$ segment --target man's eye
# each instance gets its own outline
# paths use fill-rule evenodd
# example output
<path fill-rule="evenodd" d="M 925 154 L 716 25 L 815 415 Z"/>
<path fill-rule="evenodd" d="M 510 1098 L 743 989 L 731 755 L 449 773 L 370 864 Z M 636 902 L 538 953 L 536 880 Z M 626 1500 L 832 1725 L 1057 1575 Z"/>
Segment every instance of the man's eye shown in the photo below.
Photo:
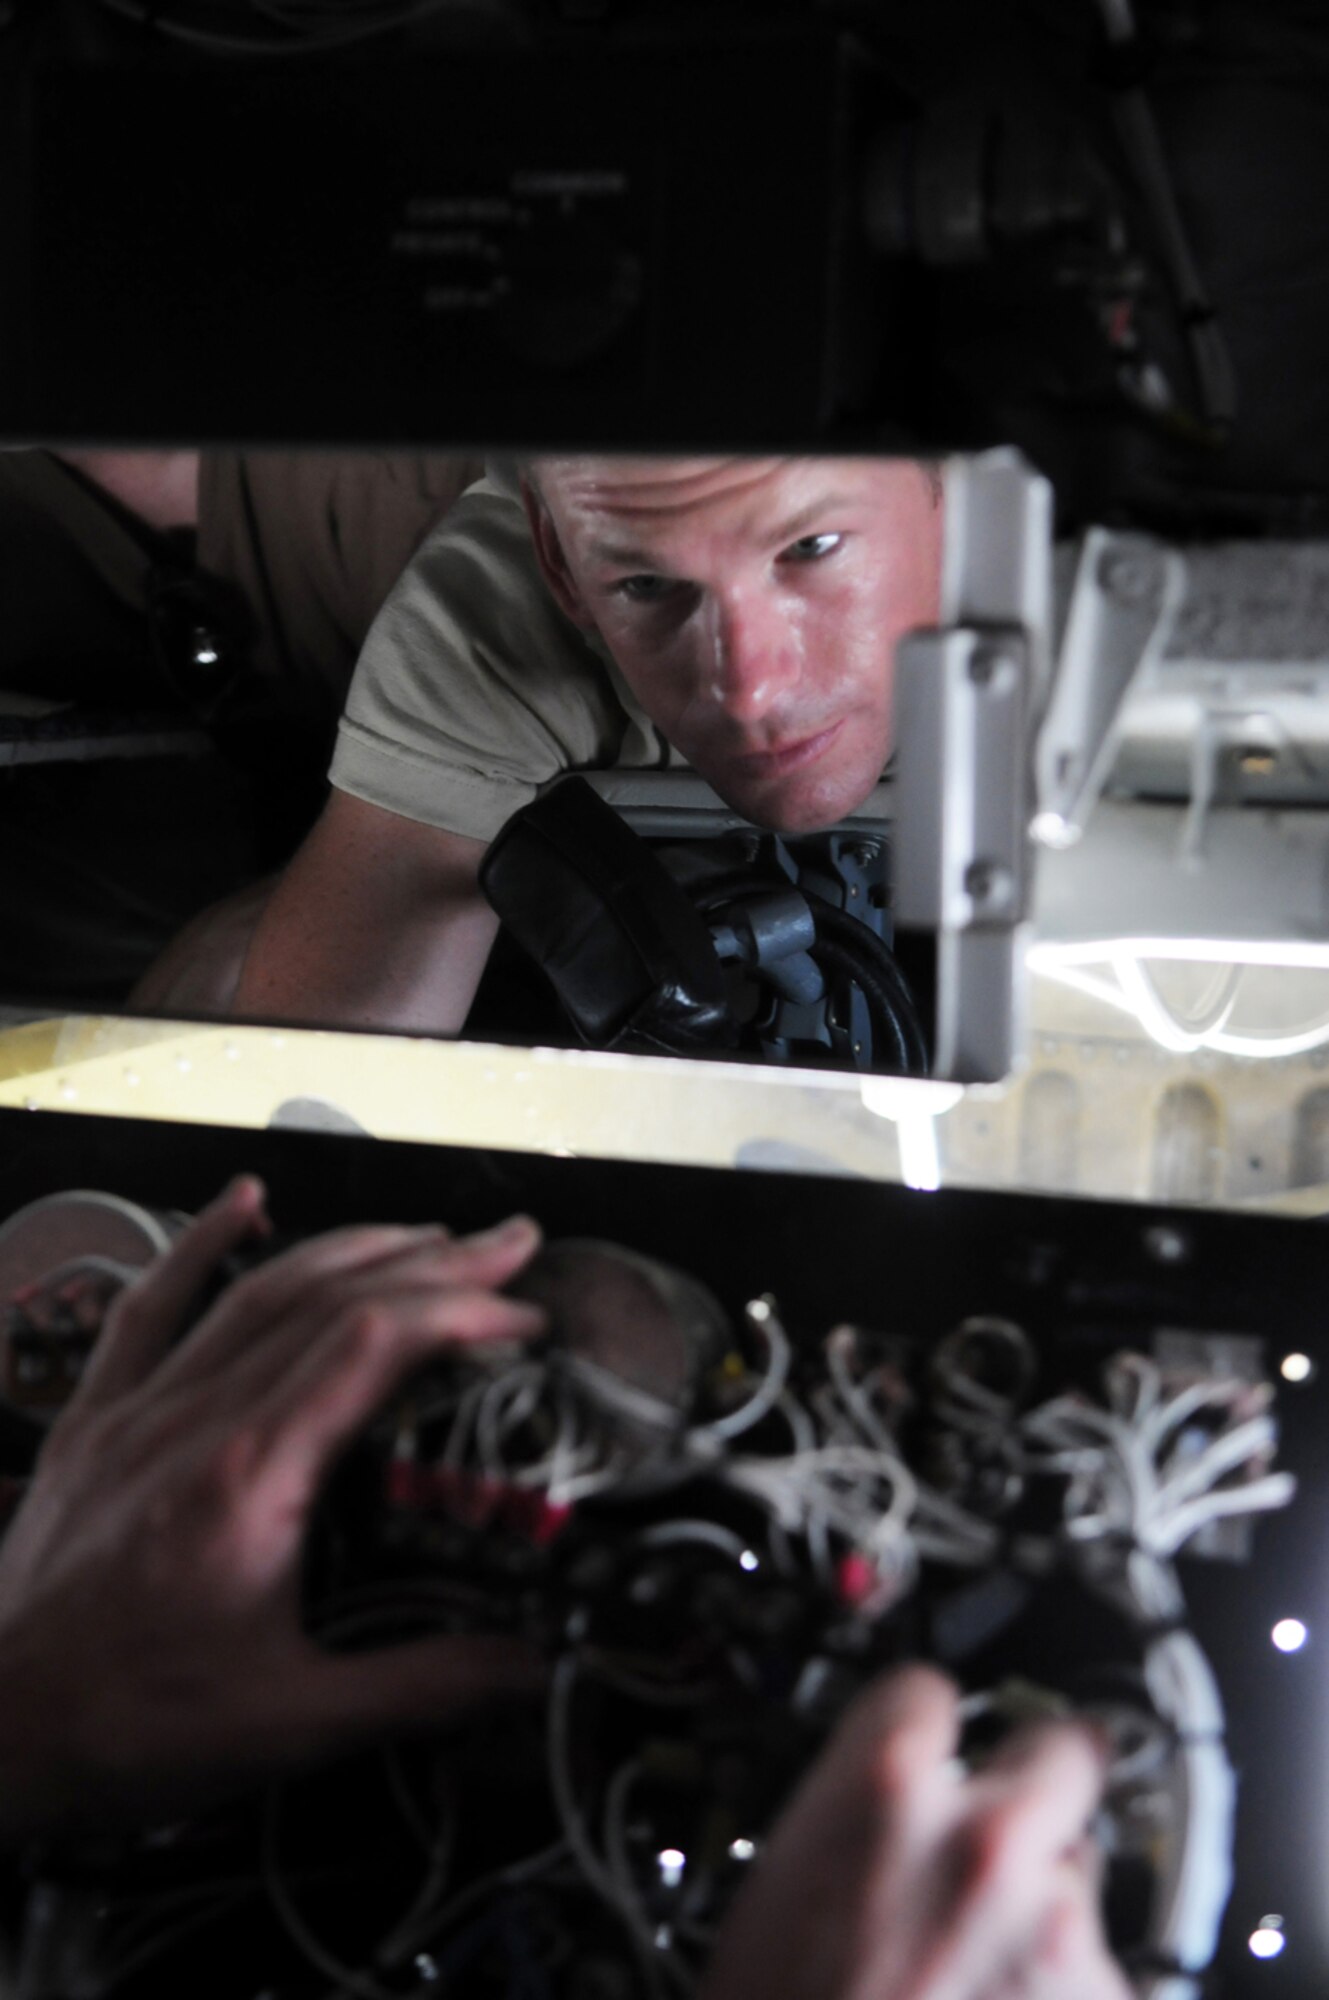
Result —
<path fill-rule="evenodd" d="M 623 578 L 613 586 L 615 593 L 633 602 L 649 603 L 661 601 L 675 586 L 675 579 L 653 573 L 643 573 Z"/>
<path fill-rule="evenodd" d="M 842 534 L 829 532 L 801 537 L 781 552 L 780 560 L 811 561 L 822 559 L 836 552 L 844 540 Z"/>

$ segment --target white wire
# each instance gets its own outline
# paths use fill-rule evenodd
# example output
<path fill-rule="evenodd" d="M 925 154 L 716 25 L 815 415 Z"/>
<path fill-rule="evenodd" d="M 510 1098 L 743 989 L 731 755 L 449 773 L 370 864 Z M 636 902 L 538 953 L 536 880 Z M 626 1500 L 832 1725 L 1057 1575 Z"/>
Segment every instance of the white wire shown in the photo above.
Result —
<path fill-rule="evenodd" d="M 460 1469 L 466 1457 L 469 1435 L 474 1428 L 478 1410 L 491 1386 L 489 1379 L 484 1378 L 467 1388 L 458 1400 L 453 1419 L 441 1458 L 441 1464 L 448 1469 Z"/>
<path fill-rule="evenodd" d="M 749 1551 L 749 1543 L 733 1530 L 710 1520 L 685 1518 L 659 1523 L 644 1530 L 637 1539 L 639 1546 L 650 1549 L 685 1544 L 707 1546 L 724 1555 L 737 1566 Z"/>
<path fill-rule="evenodd" d="M 1295 1495 L 1296 1483 L 1289 1473 L 1276 1473 L 1246 1485 L 1209 1494 L 1182 1507 L 1155 1527 L 1150 1537 L 1160 1554 L 1169 1555 L 1176 1552 L 1190 1538 L 1214 1520 L 1278 1509 L 1288 1504 Z"/>
<path fill-rule="evenodd" d="M 568 1855 L 567 1841 L 561 1838 L 522 1861 L 505 1865 L 467 1885 L 419 1926 L 409 1942 L 403 1941 L 400 1954 L 404 1960 L 439 1938 L 469 1909 L 491 1892 L 539 1877 Z"/>
<path fill-rule="evenodd" d="M 588 1833 L 577 1797 L 571 1763 L 571 1708 L 579 1671 L 577 1657 L 565 1653 L 555 1666 L 550 1691 L 548 1747 L 551 1788 L 565 1840 L 587 1884 L 622 1921 L 640 1961 L 651 1996 L 660 1995 L 665 1979 L 683 1991 L 689 1983 L 679 1967 L 657 1948 L 634 1900 L 623 1896 L 612 1871 L 597 1850 Z"/>
<path fill-rule="evenodd" d="M 398 1992 L 381 1984 L 367 1969 L 355 1967 L 341 1960 L 313 1930 L 291 1896 L 281 1864 L 278 1841 L 281 1789 L 276 1787 L 269 1795 L 262 1836 L 260 1862 L 263 1882 L 272 1905 L 290 1939 L 313 1966 L 338 1987 L 369 2000 L 401 2000 Z"/>
<path fill-rule="evenodd" d="M 767 1347 L 767 1366 L 759 1385 L 747 1402 L 724 1417 L 694 1428 L 689 1437 L 729 1440 L 755 1427 L 769 1411 L 778 1404 L 786 1386 L 792 1359 L 792 1351 L 788 1337 L 774 1310 L 768 1307 L 764 1318 L 750 1318 L 751 1327 L 761 1336 Z"/>
<path fill-rule="evenodd" d="M 860 1381 L 855 1380 L 850 1371 L 847 1351 L 853 1341 L 853 1329 L 847 1326 L 832 1329 L 824 1347 L 831 1379 L 847 1412 L 867 1439 L 881 1450 L 894 1455 L 897 1448 L 896 1443 Z"/>
<path fill-rule="evenodd" d="M 1276 1429 L 1272 1418 L 1266 1415 L 1253 1418 L 1231 1430 L 1223 1433 L 1182 1469 L 1166 1478 L 1157 1495 L 1159 1507 L 1169 1507 L 1210 1491 L 1224 1475 L 1269 1454 L 1276 1442 Z"/>
<path fill-rule="evenodd" d="M 545 1384 L 546 1370 L 538 1364 L 517 1365 L 496 1378 L 479 1401 L 475 1415 L 475 1442 L 484 1472 L 491 1478 L 506 1478 L 509 1469 L 503 1454 L 504 1440 L 528 1421 L 538 1407 Z"/>

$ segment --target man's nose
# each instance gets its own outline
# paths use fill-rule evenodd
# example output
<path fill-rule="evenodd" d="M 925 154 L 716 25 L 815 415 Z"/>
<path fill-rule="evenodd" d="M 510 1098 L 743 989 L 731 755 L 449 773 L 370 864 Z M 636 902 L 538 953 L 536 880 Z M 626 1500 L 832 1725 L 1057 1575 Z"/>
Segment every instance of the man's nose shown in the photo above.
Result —
<path fill-rule="evenodd" d="M 760 720 L 772 710 L 801 677 L 801 650 L 798 633 L 772 608 L 749 601 L 715 603 L 708 624 L 702 674 L 706 694 L 733 719 L 744 723 Z"/>

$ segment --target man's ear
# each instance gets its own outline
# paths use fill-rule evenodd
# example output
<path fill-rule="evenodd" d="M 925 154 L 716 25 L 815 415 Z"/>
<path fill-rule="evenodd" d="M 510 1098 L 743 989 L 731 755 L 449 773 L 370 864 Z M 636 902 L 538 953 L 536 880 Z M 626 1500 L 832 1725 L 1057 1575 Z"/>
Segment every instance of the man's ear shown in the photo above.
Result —
<path fill-rule="evenodd" d="M 595 630 L 595 622 L 570 571 L 556 526 L 544 498 L 527 478 L 520 480 L 520 493 L 527 518 L 533 547 L 544 582 L 559 608 L 575 625 L 586 630 Z"/>

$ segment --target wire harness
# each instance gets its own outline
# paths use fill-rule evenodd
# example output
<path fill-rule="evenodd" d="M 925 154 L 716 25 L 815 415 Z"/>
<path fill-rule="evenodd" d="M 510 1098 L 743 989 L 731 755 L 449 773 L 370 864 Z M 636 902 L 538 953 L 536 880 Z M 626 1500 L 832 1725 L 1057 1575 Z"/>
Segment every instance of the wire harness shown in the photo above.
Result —
<path fill-rule="evenodd" d="M 930 1351 L 842 1324 L 810 1350 L 792 1339 L 772 1297 L 749 1302 L 740 1336 L 702 1372 L 685 1412 L 556 1342 L 512 1367 L 448 1367 L 422 1384 L 381 1433 L 388 1544 L 415 1563 L 429 1550 L 436 1577 L 331 1599 L 329 1633 L 458 1628 L 474 1623 L 477 1549 L 491 1618 L 505 1590 L 508 1621 L 538 1633 L 554 1660 L 544 1735 L 548 1815 L 531 1850 L 460 1886 L 443 1864 L 457 1850 L 455 1817 L 424 1830 L 425 1874 L 418 1896 L 364 1969 L 344 1964 L 314 1937 L 294 1904 L 276 1846 L 265 1851 L 270 1894 L 298 1948 L 344 1991 L 379 1999 L 434 1990 L 438 1969 L 499 1954 L 512 1993 L 555 1996 L 558 1953 L 598 1909 L 626 1991 L 664 2000 L 690 1993 L 729 1896 L 759 1846 L 774 1805 L 752 1773 L 764 1758 L 794 1776 L 838 1706 L 871 1670 L 918 1645 L 920 1604 L 997 1569 L 1035 1589 L 1071 1583 L 1117 1620 L 1138 1665 L 1130 1692 L 1080 1700 L 1041 1679 L 975 1690 L 965 1712 L 987 1730 L 1036 1709 L 1095 1714 L 1115 1745 L 1101 1835 L 1113 1864 L 1148 1871 L 1147 1920 L 1124 1950 L 1146 2000 L 1188 2000 L 1212 1954 L 1230 1885 L 1234 1788 L 1215 1677 L 1190 1630 L 1174 1558 L 1209 1526 L 1286 1505 L 1294 1482 L 1272 1466 L 1277 1436 L 1268 1386 L 1169 1371 L 1142 1353 L 1117 1353 L 1103 1371 L 1101 1397 L 1076 1388 L 1039 1400 L 1035 1350 L 1020 1328 L 1000 1318 L 970 1319 Z M 720 1768 L 743 1768 L 743 1780 L 715 1785 Z"/>

